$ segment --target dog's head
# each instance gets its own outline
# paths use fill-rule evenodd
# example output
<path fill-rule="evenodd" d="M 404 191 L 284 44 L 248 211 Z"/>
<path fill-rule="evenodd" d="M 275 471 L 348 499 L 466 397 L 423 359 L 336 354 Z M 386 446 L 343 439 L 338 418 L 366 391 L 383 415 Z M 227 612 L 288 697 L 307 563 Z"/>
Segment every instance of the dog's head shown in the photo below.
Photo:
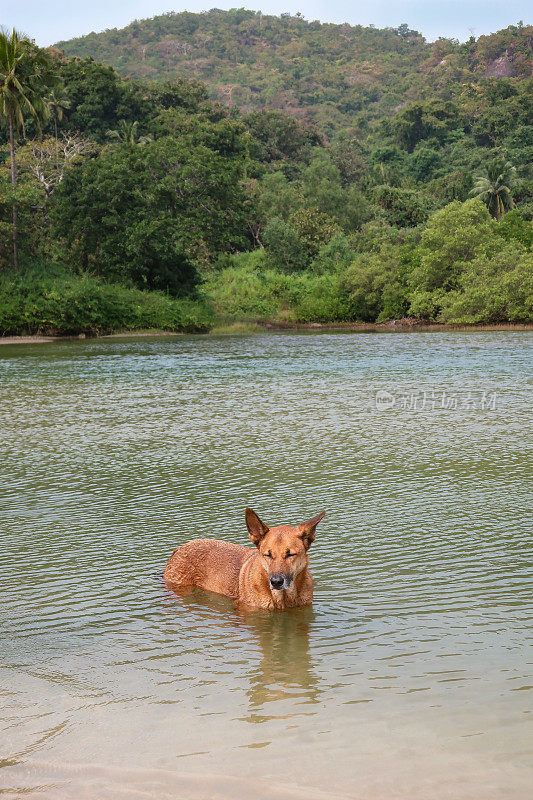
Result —
<path fill-rule="evenodd" d="M 268 528 L 251 508 L 246 508 L 246 523 L 251 541 L 258 548 L 263 566 L 268 575 L 271 589 L 278 590 L 284 590 L 289 589 L 297 575 L 305 569 L 308 563 L 307 552 L 315 538 L 315 530 L 317 525 L 327 512 L 322 512 L 310 520 L 295 527 L 285 525 Z"/>

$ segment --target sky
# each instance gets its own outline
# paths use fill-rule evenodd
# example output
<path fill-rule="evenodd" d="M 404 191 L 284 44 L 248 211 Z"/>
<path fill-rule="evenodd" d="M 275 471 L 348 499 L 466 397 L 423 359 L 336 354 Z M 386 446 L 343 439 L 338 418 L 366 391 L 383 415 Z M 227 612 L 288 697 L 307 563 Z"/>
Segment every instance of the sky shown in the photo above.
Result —
<path fill-rule="evenodd" d="M 441 36 L 466 40 L 472 33 L 477 37 L 503 28 L 522 20 L 527 24 L 531 22 L 531 2 L 525 0 L 400 0 L 301 0 L 252 0 L 248 3 L 238 0 L 226 3 L 221 0 L 189 0 L 182 6 L 174 0 L 82 0 L 0 0 L 0 25 L 8 28 L 15 27 L 43 46 L 96 31 L 123 27 L 135 19 L 142 19 L 170 11 L 204 11 L 214 7 L 224 9 L 243 7 L 274 14 L 301 12 L 306 19 L 328 22 L 395 27 L 405 22 L 411 28 L 421 31 L 428 41 L 432 41 Z"/>

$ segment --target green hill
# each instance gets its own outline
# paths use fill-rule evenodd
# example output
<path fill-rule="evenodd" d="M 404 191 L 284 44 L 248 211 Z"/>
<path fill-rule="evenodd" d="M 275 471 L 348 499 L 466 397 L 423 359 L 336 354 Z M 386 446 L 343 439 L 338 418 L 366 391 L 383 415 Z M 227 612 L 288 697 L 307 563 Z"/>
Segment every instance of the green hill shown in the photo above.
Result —
<path fill-rule="evenodd" d="M 533 28 L 520 24 L 460 45 L 456 40 L 441 39 L 429 44 L 420 33 L 403 25 L 398 28 L 377 29 L 372 27 L 326 24 L 288 15 L 276 17 L 242 9 L 223 11 L 214 9 L 205 13 L 171 13 L 132 23 L 121 30 L 114 29 L 56 44 L 67 56 L 88 57 L 112 66 L 124 77 L 154 80 L 170 80 L 180 77 L 200 79 L 207 85 L 211 98 L 248 112 L 266 107 L 284 111 L 318 126 L 326 135 L 352 124 L 359 115 L 366 119 L 390 115 L 404 104 L 437 96 L 449 100 L 467 83 L 491 76 L 523 79 L 532 73 Z"/>

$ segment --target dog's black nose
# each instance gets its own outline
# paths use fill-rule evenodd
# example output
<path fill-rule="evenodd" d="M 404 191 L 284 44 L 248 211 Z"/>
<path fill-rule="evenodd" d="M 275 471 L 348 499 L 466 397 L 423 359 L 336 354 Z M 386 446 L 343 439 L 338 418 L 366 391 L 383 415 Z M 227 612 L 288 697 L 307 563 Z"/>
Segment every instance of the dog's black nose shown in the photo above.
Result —
<path fill-rule="evenodd" d="M 278 590 L 282 588 L 284 583 L 284 577 L 285 576 L 281 575 L 274 574 L 270 576 L 270 584 L 272 588 Z"/>

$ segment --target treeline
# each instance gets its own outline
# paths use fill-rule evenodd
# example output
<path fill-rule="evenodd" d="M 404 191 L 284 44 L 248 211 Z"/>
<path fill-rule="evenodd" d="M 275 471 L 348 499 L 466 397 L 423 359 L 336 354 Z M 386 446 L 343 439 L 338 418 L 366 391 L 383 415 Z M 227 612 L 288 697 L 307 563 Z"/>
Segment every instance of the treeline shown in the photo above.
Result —
<path fill-rule="evenodd" d="M 8 35 L 2 53 L 17 46 L 23 65 L 20 96 L 9 95 L 9 64 L 0 62 L 0 92 L 4 92 L 0 179 L 0 332 L 6 333 L 46 331 L 81 332 L 155 327 L 173 330 L 206 329 L 216 317 L 297 321 L 381 321 L 408 316 L 448 322 L 523 322 L 531 319 L 533 300 L 531 249 L 531 82 L 516 78 L 484 78 L 460 87 L 450 80 L 449 96 L 417 100 L 373 121 L 359 119 L 327 139 L 313 126 L 273 108 L 246 113 L 209 99 L 205 84 L 183 78 L 159 83 L 120 78 L 114 70 L 89 59 L 70 59 Z M 15 181 L 9 134 L 10 125 L 14 133 Z M 18 273 L 13 252 L 13 232 L 18 243 Z"/>

